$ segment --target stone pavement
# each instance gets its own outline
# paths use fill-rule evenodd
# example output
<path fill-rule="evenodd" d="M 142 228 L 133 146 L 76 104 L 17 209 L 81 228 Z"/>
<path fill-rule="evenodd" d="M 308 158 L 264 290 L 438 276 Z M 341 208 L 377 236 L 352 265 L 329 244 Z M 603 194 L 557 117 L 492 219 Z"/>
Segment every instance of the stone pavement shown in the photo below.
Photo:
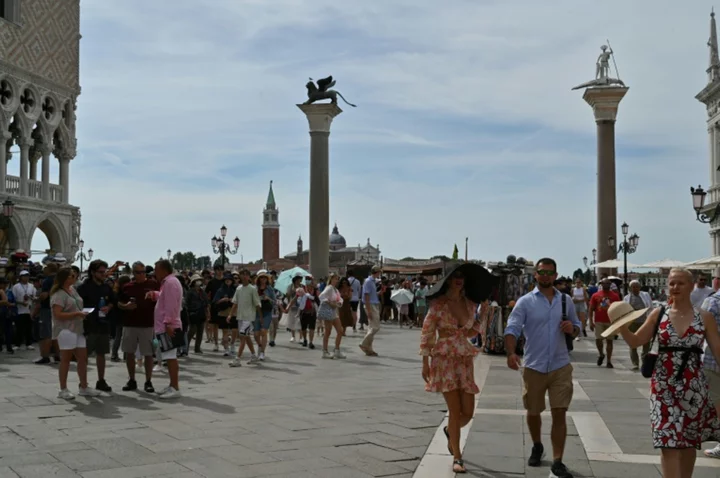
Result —
<path fill-rule="evenodd" d="M 628 348 L 622 340 L 615 342 L 614 369 L 597 366 L 594 340 L 585 339 L 575 343 L 573 358 L 575 389 L 568 422 L 568 437 L 565 452 L 565 462 L 575 477 L 618 478 L 632 476 L 640 478 L 660 477 L 659 452 L 653 449 L 649 419 L 649 380 L 631 369 Z M 481 356 L 476 367 L 487 370 L 481 393 L 478 397 L 476 415 L 469 432 L 464 455 L 470 476 L 501 478 L 520 477 L 548 477 L 551 457 L 550 428 L 550 415 L 543 422 L 543 440 L 547 456 L 541 468 L 529 468 L 526 464 L 532 445 L 525 423 L 521 394 L 522 388 L 519 372 L 508 370 L 504 356 Z M 693 478 L 720 477 L 720 460 L 707 459 L 698 451 L 698 459 Z M 450 466 L 448 460 L 443 470 Z"/>
<path fill-rule="evenodd" d="M 124 364 L 108 363 L 107 380 L 114 389 L 113 396 L 96 399 L 78 398 L 73 402 L 57 400 L 57 367 L 32 365 L 37 352 L 21 352 L 14 356 L 0 355 L 0 477 L 76 477 L 93 478 L 190 477 L 361 478 L 379 477 L 410 478 L 444 417 L 444 403 L 441 396 L 424 392 L 417 352 L 420 333 L 386 326 L 375 339 L 380 358 L 367 358 L 358 350 L 359 337 L 345 338 L 347 361 L 322 360 L 320 348 L 312 351 L 290 343 L 283 333 L 277 347 L 269 350 L 269 359 L 263 365 L 231 369 L 219 354 L 206 352 L 204 356 L 192 356 L 181 361 L 181 386 L 184 396 L 176 401 L 162 402 L 144 392 L 121 392 L 127 377 Z M 159 373 L 153 381 L 157 390 L 167 385 L 167 374 Z M 76 391 L 77 381 L 74 366 L 70 370 L 69 388 Z M 97 374 L 92 366 L 88 375 L 93 385 Z"/>

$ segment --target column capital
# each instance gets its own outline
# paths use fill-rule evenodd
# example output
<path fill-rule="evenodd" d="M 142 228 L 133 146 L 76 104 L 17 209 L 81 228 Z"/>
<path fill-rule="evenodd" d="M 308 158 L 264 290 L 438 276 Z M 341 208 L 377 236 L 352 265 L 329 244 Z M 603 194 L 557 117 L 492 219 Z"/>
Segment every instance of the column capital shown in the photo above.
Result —
<path fill-rule="evenodd" d="M 47 156 L 51 154 L 53 150 L 53 146 L 49 144 L 45 143 L 40 143 L 42 144 L 36 145 L 36 149 L 44 156 Z"/>
<path fill-rule="evenodd" d="M 304 104 L 297 104 L 298 108 L 304 112 L 308 120 L 309 126 L 310 133 L 319 132 L 329 133 L 332 120 L 343 111 L 338 105 L 333 103 L 327 104 Z"/>
<path fill-rule="evenodd" d="M 22 136 L 18 138 L 17 137 L 16 141 L 18 145 L 21 149 L 24 148 L 29 148 L 33 146 L 35 142 L 32 138 L 22 137 Z"/>
<path fill-rule="evenodd" d="M 605 121 L 616 121 L 619 104 L 629 89 L 628 87 L 610 86 L 595 87 L 587 88 L 582 98 L 592 107 L 596 122 Z"/>
<path fill-rule="evenodd" d="M 0 133 L 0 139 L 7 140 L 9 140 L 12 136 L 13 135 L 9 132 L 7 131 L 3 131 L 1 132 Z"/>

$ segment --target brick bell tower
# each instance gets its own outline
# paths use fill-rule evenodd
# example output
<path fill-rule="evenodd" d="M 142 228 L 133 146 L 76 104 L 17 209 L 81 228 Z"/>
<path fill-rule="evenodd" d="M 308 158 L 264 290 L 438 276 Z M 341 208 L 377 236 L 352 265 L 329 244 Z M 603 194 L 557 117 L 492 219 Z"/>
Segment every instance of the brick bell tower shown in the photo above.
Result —
<path fill-rule="evenodd" d="M 263 252 L 262 256 L 264 262 L 267 262 L 279 259 L 280 255 L 279 246 L 279 239 L 280 225 L 278 221 L 278 217 L 279 211 L 276 205 L 271 180 L 266 204 L 263 213 L 263 222 L 262 226 L 263 230 Z"/>

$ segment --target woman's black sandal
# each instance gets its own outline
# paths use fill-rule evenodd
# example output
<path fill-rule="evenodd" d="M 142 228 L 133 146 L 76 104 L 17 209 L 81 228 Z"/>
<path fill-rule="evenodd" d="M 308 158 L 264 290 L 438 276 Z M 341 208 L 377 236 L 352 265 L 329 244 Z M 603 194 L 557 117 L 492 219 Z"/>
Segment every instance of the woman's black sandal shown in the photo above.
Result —
<path fill-rule="evenodd" d="M 454 473 L 458 473 L 462 474 L 467 472 L 464 465 L 464 461 L 461 459 L 455 459 L 453 462 L 453 471 Z M 456 471 L 455 467 L 458 466 L 462 469 Z"/>
<path fill-rule="evenodd" d="M 453 455 L 454 454 L 450 443 L 450 440 L 448 428 L 446 425 L 443 429 L 445 435 L 446 435 L 448 442 L 448 450 L 451 455 Z"/>

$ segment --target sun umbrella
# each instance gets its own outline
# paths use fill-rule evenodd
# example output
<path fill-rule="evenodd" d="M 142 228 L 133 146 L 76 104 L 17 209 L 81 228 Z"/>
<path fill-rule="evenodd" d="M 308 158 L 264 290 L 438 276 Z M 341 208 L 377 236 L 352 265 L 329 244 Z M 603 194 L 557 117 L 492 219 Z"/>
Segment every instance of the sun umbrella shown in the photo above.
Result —
<path fill-rule="evenodd" d="M 612 259 L 610 260 L 604 261 L 593 265 L 594 268 L 617 269 L 624 269 L 624 264 L 623 260 Z M 631 269 L 641 268 L 639 265 L 628 262 L 626 268 Z"/>
<path fill-rule="evenodd" d="M 390 299 L 398 305 L 404 305 L 409 304 L 413 302 L 414 296 L 412 292 L 406 289 L 400 289 L 393 292 Z"/>
<path fill-rule="evenodd" d="M 720 256 L 715 256 L 713 257 L 705 258 L 691 262 L 685 264 L 685 267 L 691 269 L 712 269 L 715 267 L 720 266 Z"/>
<path fill-rule="evenodd" d="M 446 275 L 432 287 L 428 293 L 427 299 L 436 298 L 446 290 L 445 283 L 456 271 L 464 276 L 464 291 L 467 298 L 476 303 L 480 303 L 487 299 L 497 283 L 499 279 L 491 274 L 486 268 L 474 263 L 461 263 L 446 273 Z"/>
<path fill-rule="evenodd" d="M 275 282 L 274 287 L 279 293 L 285 294 L 288 288 L 291 284 L 292 280 L 295 276 L 299 275 L 303 277 L 310 275 L 309 272 L 299 267 L 296 267 L 291 269 L 281 272 Z"/>
<path fill-rule="evenodd" d="M 675 260 L 669 259 L 663 259 L 661 260 L 644 264 L 638 268 L 657 269 L 667 269 L 677 267 L 682 267 L 686 264 L 682 261 Z"/>

